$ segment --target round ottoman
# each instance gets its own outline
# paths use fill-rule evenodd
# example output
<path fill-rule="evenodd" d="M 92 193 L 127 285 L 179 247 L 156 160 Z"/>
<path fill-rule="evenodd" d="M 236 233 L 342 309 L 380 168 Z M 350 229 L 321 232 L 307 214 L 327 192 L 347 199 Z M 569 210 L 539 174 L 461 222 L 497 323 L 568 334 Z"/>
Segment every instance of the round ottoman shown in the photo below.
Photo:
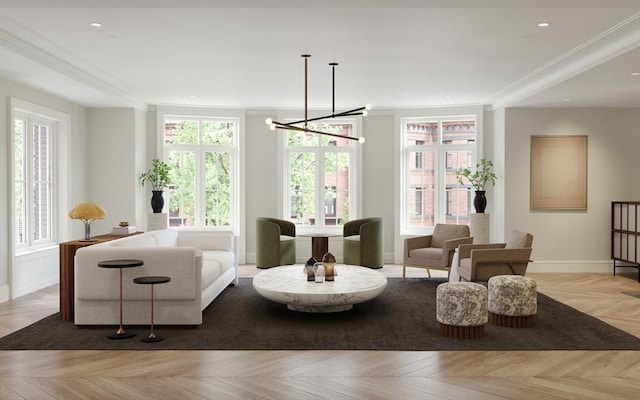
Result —
<path fill-rule="evenodd" d="M 536 282 L 532 279 L 524 276 L 514 275 L 498 275 L 490 278 L 488 282 L 488 301 L 489 319 L 492 324 L 500 326 L 518 328 L 535 326 L 535 316 L 537 312 L 537 287 Z"/>
<path fill-rule="evenodd" d="M 437 288 L 436 295 L 436 316 L 437 320 L 440 324 L 440 333 L 444 336 L 456 338 L 480 338 L 484 336 L 484 327 L 488 320 L 487 313 L 487 288 L 480 284 L 469 282 L 449 282 L 440 284 Z"/>

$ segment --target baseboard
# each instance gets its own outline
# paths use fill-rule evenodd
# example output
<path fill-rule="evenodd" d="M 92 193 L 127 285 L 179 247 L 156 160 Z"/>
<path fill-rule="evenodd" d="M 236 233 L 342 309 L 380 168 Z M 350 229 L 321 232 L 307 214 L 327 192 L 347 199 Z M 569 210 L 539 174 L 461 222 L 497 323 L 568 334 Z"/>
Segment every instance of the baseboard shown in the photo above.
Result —
<path fill-rule="evenodd" d="M 608 273 L 613 274 L 613 262 L 610 260 L 536 260 L 528 265 L 527 272 L 536 273 Z M 617 264 L 616 273 L 637 272 L 637 269 L 633 267 L 623 267 Z"/>
<path fill-rule="evenodd" d="M 5 302 L 10 300 L 9 291 L 9 286 L 7 285 L 4 285 L 0 286 L 0 303 Z"/>

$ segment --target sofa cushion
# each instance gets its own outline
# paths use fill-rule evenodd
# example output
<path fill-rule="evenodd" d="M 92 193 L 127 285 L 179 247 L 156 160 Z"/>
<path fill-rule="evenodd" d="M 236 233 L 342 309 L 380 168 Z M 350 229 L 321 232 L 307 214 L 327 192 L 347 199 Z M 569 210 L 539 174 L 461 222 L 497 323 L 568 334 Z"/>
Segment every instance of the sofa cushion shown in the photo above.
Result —
<path fill-rule="evenodd" d="M 221 265 L 218 261 L 214 260 L 203 260 L 202 269 L 201 286 L 201 290 L 207 287 L 215 281 L 221 274 Z"/>
<path fill-rule="evenodd" d="M 177 244 L 177 240 L 178 234 L 177 230 L 173 229 L 165 229 L 163 230 L 159 230 L 148 232 L 147 234 L 151 235 L 155 241 L 158 247 L 175 247 Z"/>
<path fill-rule="evenodd" d="M 199 231 L 181 231 L 177 237 L 177 246 L 195 247 L 204 250 L 218 250 L 233 251 L 234 246 L 233 239 L 233 235 L 226 235 L 215 232 Z"/>
<path fill-rule="evenodd" d="M 111 241 L 103 243 L 105 246 L 110 247 L 157 247 L 155 239 L 150 234 L 146 233 L 144 234 L 134 235 Z"/>

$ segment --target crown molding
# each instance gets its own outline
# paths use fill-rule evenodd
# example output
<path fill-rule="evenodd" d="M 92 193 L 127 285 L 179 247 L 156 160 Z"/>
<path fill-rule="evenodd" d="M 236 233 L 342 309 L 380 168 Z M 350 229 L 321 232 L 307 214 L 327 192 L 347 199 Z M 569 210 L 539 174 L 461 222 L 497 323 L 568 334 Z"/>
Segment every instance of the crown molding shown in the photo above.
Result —
<path fill-rule="evenodd" d="M 550 87 L 551 87 L 640 46 L 640 13 L 637 13 L 586 42 L 528 74 L 502 90 L 492 95 L 483 103 L 491 104 L 493 109 L 507 107 Z"/>
<path fill-rule="evenodd" d="M 80 83 L 142 111 L 146 111 L 148 106 L 145 102 L 139 100 L 123 89 L 124 85 L 106 73 L 87 63 L 75 55 L 61 48 L 51 41 L 15 21 L 0 12 L 0 46 L 46 68 L 57 72 L 70 79 Z"/>

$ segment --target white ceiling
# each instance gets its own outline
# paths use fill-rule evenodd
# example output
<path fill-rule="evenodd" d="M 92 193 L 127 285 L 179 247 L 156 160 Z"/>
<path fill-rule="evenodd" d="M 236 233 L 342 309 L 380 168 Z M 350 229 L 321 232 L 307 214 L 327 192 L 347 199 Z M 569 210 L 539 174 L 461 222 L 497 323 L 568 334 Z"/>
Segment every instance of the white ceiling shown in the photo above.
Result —
<path fill-rule="evenodd" d="M 640 107 L 640 77 L 630 73 L 640 71 L 640 0 L 257 0 L 214 1 L 200 0 L 0 0 L 0 76 L 55 93 L 88 107 L 136 107 L 144 109 L 149 105 L 176 104 L 260 109 L 301 108 L 304 103 L 304 63 L 300 55 L 309 53 L 309 108 L 331 108 L 331 70 L 327 63 L 336 61 L 336 110 L 370 104 L 376 109 L 481 104 L 497 107 Z M 88 25 L 96 20 L 104 25 L 99 29 Z M 547 29 L 536 26 L 543 21 L 552 23 Z"/>

